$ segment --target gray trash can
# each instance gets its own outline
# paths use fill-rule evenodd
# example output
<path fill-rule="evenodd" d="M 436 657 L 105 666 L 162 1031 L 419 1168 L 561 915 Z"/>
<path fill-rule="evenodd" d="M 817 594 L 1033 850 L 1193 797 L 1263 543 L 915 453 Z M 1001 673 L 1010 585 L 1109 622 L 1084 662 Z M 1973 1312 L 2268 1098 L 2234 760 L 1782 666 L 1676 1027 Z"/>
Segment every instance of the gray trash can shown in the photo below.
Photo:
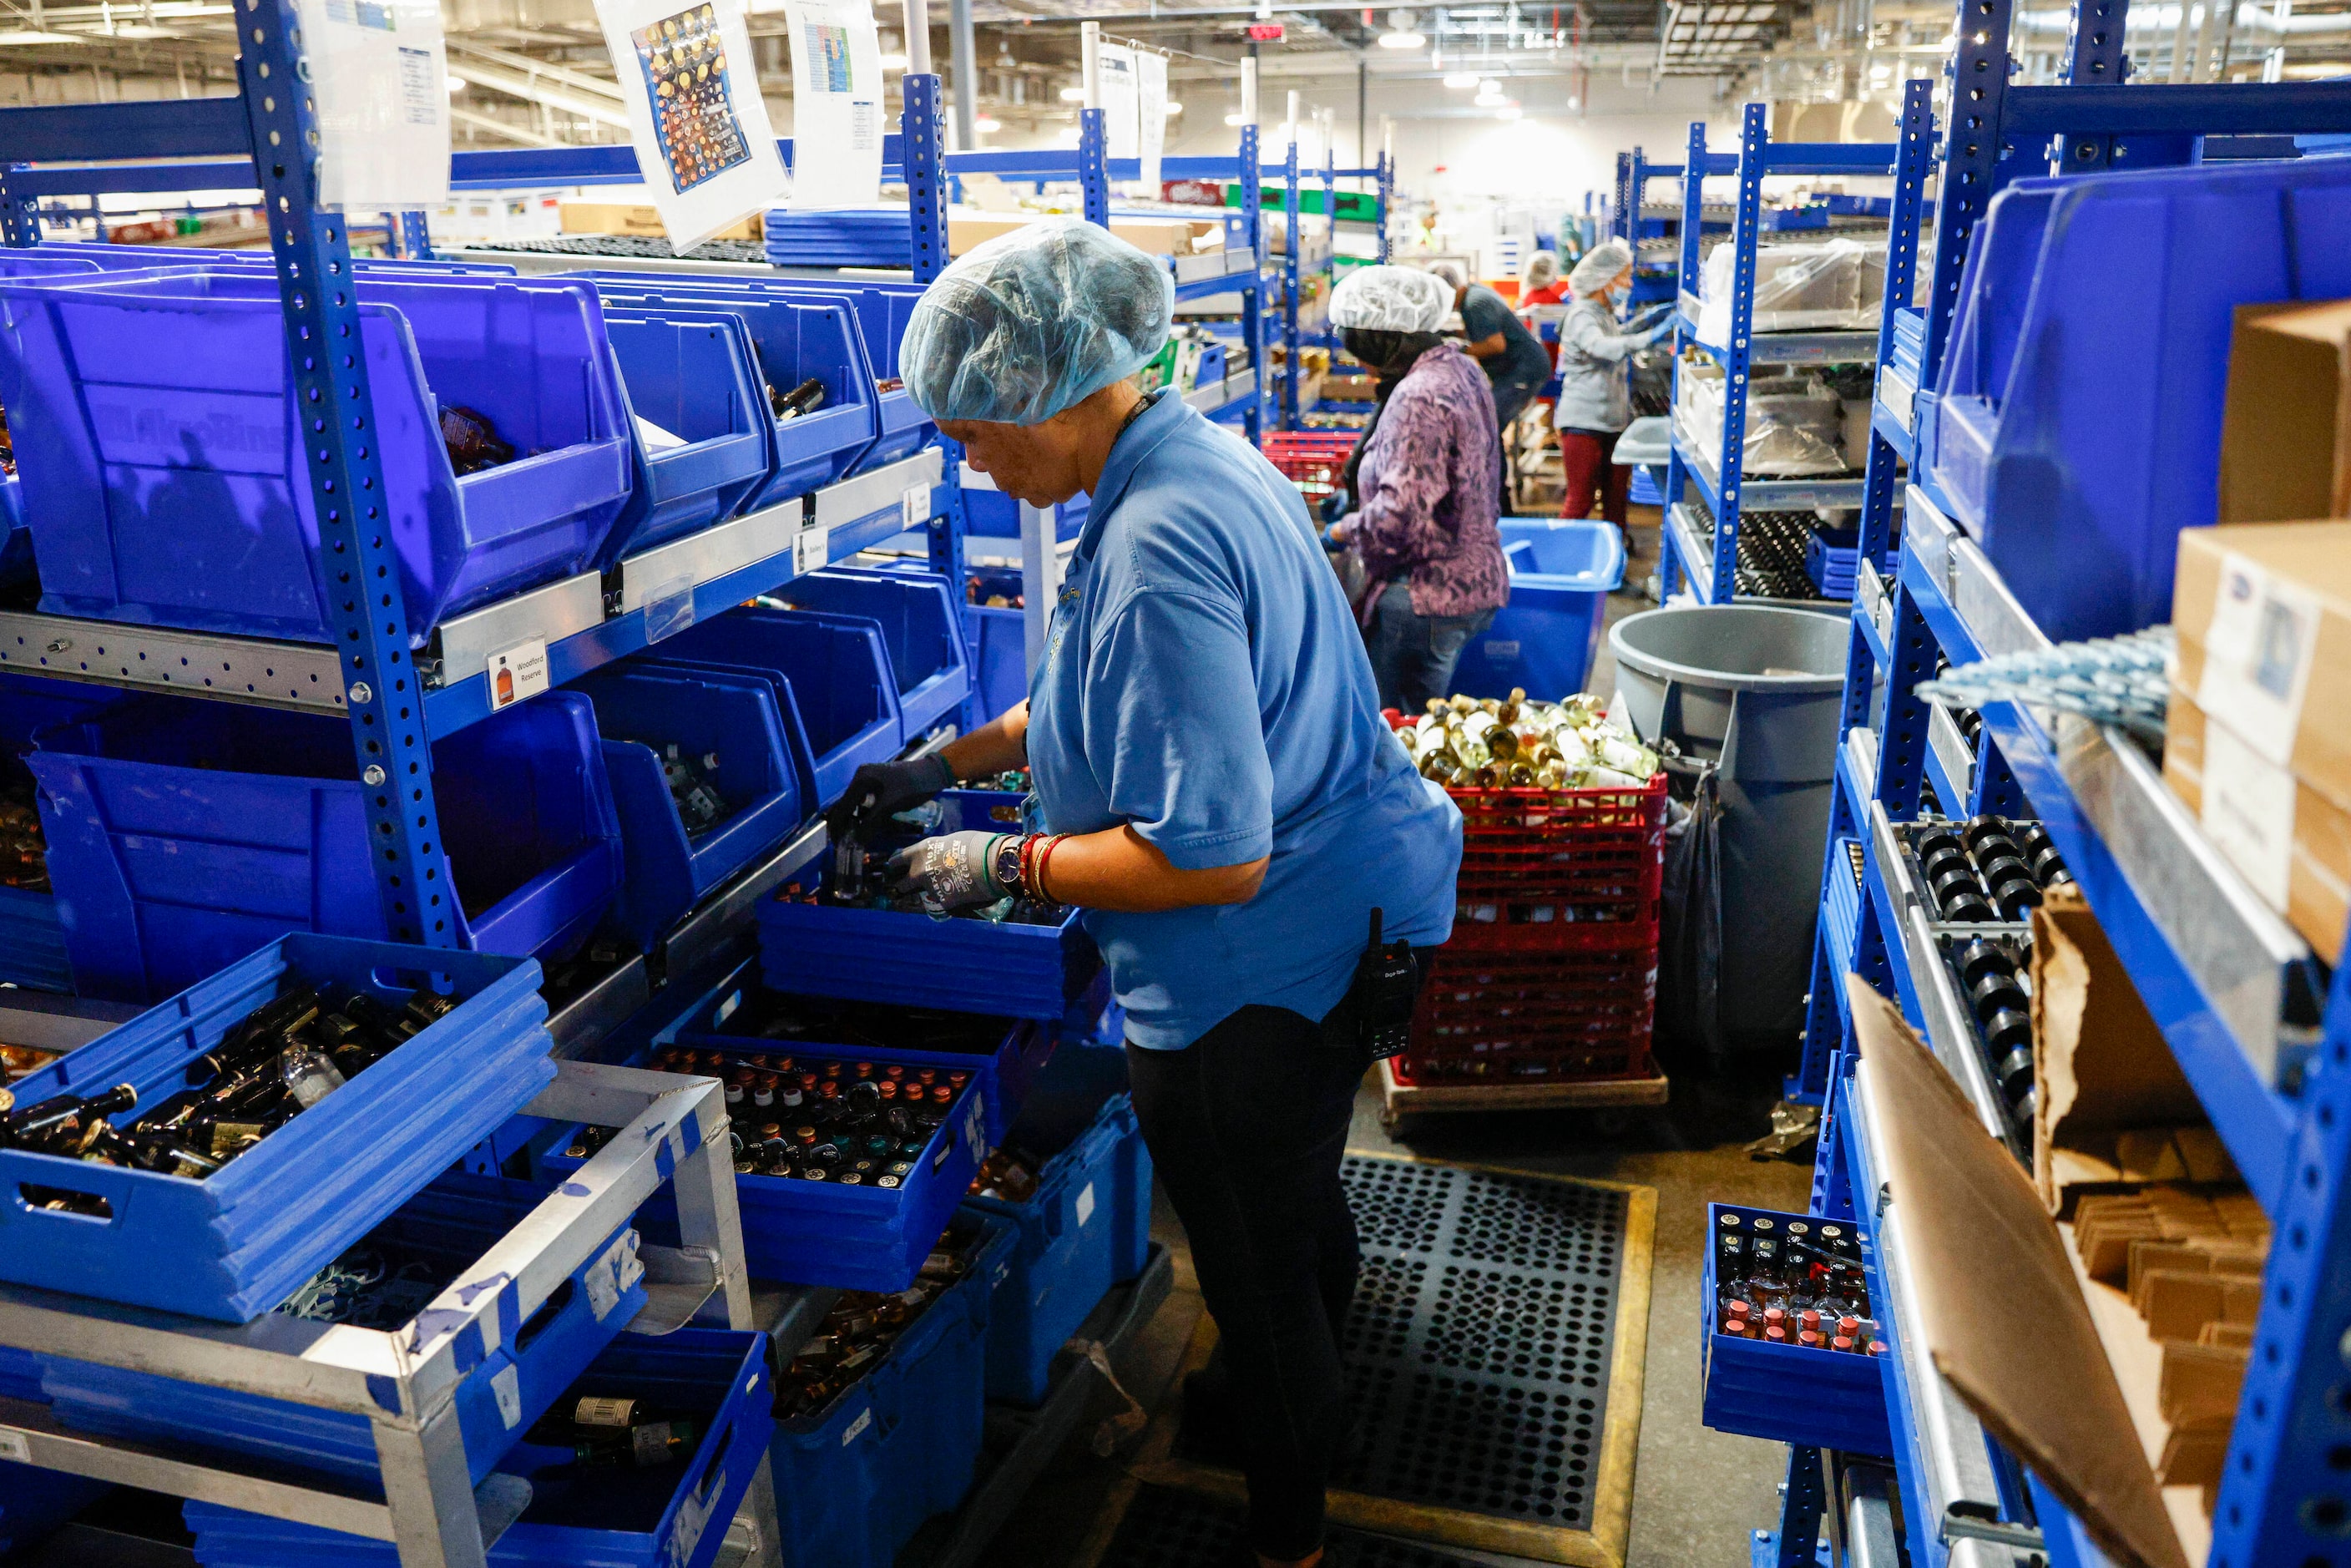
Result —
<path fill-rule="evenodd" d="M 1720 950 L 1716 972 L 1716 1028 L 1704 1031 L 1709 1040 L 1736 1048 L 1785 1046 L 1801 1031 L 1809 981 L 1823 842 L 1832 799 L 1844 677 L 1850 635 L 1850 618 L 1761 603 L 1646 611 L 1622 620 L 1610 632 L 1620 708 L 1645 742 L 1670 738 L 1685 755 L 1719 764 Z"/>

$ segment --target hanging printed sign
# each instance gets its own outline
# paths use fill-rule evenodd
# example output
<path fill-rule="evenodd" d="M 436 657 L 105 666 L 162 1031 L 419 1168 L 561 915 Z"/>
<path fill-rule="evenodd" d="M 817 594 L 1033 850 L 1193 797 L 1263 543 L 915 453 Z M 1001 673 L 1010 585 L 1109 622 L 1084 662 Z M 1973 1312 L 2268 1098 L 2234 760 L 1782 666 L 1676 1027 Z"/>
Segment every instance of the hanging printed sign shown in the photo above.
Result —
<path fill-rule="evenodd" d="M 297 0 L 320 139 L 319 200 L 327 211 L 435 208 L 449 201 L 451 135 L 444 37 L 437 0 Z"/>
<path fill-rule="evenodd" d="M 681 255 L 730 225 L 777 203 L 786 183 L 783 167 L 758 86 L 748 35 L 737 0 L 709 0 L 684 5 L 678 0 L 598 0 L 597 8 L 626 105 L 640 171 L 674 250 Z"/>
<path fill-rule="evenodd" d="M 1136 57 L 1138 96 L 1140 178 L 1146 191 L 1157 192 L 1161 185 L 1160 166 L 1165 141 L 1167 88 L 1167 57 L 1145 50 Z"/>
<path fill-rule="evenodd" d="M 787 205 L 795 210 L 871 206 L 879 200 L 884 124 L 883 79 L 876 23 L 869 0 L 785 0 L 794 84 L 792 184 Z"/>
<path fill-rule="evenodd" d="M 1099 47 L 1099 104 L 1104 112 L 1106 156 L 1113 159 L 1129 159 L 1140 156 L 1138 124 L 1137 80 L 1134 53 L 1129 47 L 1104 43 Z"/>

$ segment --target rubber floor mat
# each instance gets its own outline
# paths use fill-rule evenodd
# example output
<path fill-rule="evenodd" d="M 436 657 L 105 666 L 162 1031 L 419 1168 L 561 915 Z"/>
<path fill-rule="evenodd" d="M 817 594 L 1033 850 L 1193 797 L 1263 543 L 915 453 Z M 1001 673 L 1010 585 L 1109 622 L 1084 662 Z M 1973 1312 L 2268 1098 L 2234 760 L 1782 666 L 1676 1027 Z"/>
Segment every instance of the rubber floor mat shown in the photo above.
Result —
<path fill-rule="evenodd" d="M 1243 1507 L 1165 1487 L 1145 1486 L 1136 1491 L 1096 1568 L 1232 1568 L 1249 1560 L 1242 1552 Z M 1332 1526 L 1326 1537 L 1324 1568 L 1480 1568 L 1473 1561 L 1428 1546 Z"/>
<path fill-rule="evenodd" d="M 1554 1562 L 1614 1568 L 1623 1561 L 1645 1358 L 1655 1194 L 1653 1189 L 1398 1158 L 1349 1155 L 1343 1172 L 1363 1248 L 1364 1266 L 1342 1347 L 1355 1420 L 1331 1477 L 1332 1521 L 1415 1538 Z M 1187 1449 L 1178 1416 L 1162 1412 L 1166 1428 L 1135 1470 L 1140 1479 L 1238 1497 L 1239 1478 L 1216 1456 Z M 1206 1317 L 1189 1364 L 1205 1364 L 1215 1331 Z"/>

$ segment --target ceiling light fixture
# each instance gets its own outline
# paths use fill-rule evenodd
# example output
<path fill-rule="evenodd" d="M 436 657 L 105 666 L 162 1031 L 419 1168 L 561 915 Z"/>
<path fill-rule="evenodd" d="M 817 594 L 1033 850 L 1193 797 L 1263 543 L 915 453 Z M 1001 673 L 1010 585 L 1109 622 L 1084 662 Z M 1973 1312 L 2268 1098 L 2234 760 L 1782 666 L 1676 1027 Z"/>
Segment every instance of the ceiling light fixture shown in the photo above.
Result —
<path fill-rule="evenodd" d="M 1443 85 L 1449 89 L 1464 90 L 1478 88 L 1481 79 L 1473 72 L 1448 73 L 1443 79 Z"/>
<path fill-rule="evenodd" d="M 1226 127 L 1238 129 L 1245 123 L 1243 118 L 1238 112 L 1229 113 L 1223 117 L 1223 122 Z"/>
<path fill-rule="evenodd" d="M 1416 17 L 1410 10 L 1399 9 L 1389 13 L 1387 30 L 1379 35 L 1377 41 L 1382 47 L 1397 50 L 1414 50 L 1425 47 L 1427 41 L 1425 36 L 1416 28 Z"/>
<path fill-rule="evenodd" d="M 1085 99 L 1085 89 L 1081 86 L 1072 86 L 1061 89 L 1058 95 L 1061 101 L 1067 103 L 1082 104 Z"/>
<path fill-rule="evenodd" d="M 1165 117 L 1171 119 L 1180 116 L 1183 111 L 1184 106 L 1179 102 L 1170 102 L 1164 104 L 1164 113 Z"/>
<path fill-rule="evenodd" d="M 981 133 L 991 133 L 1003 130 L 1002 122 L 992 115 L 982 114 L 977 117 L 973 122 L 975 131 Z"/>

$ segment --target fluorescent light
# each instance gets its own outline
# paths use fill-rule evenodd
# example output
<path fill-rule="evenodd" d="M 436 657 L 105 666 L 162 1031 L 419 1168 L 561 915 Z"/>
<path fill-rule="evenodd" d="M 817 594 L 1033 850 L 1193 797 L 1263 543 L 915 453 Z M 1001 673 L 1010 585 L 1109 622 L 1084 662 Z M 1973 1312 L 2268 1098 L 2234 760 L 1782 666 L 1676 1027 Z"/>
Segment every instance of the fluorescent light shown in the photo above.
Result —
<path fill-rule="evenodd" d="M 444 77 L 444 85 L 447 92 L 452 96 L 464 91 L 467 85 L 464 78 L 450 73 Z"/>
<path fill-rule="evenodd" d="M 1223 118 L 1223 122 L 1226 127 L 1238 129 L 1244 124 L 1243 117 L 1238 112 L 1226 114 Z"/>
<path fill-rule="evenodd" d="M 1480 96 L 1499 96 L 1502 90 L 1500 81 L 1491 78 L 1486 78 L 1479 83 Z"/>
<path fill-rule="evenodd" d="M 989 133 L 1002 130 L 1002 123 L 995 116 L 983 114 L 976 117 L 973 122 L 975 131 L 981 133 Z"/>
<path fill-rule="evenodd" d="M 92 42 L 88 35 L 57 33 L 29 29 L 0 32 L 0 46 L 26 45 L 78 44 Z"/>
<path fill-rule="evenodd" d="M 1059 91 L 1060 100 L 1066 103 L 1082 104 L 1086 95 L 1082 86 L 1063 87 Z"/>
<path fill-rule="evenodd" d="M 1443 85 L 1447 89 L 1464 90 L 1480 86 L 1480 79 L 1475 72 L 1457 72 L 1447 74 L 1443 79 Z"/>
<path fill-rule="evenodd" d="M 879 57 L 879 67 L 886 70 L 897 70 L 904 71 L 909 64 L 909 57 L 903 51 L 883 53 Z"/>
<path fill-rule="evenodd" d="M 1499 92 L 1482 92 L 1473 100 L 1474 106 L 1481 108 L 1499 108 L 1509 100 Z"/>
<path fill-rule="evenodd" d="M 1424 35 L 1416 31 L 1395 30 L 1384 33 L 1379 36 L 1377 41 L 1381 47 L 1396 50 L 1416 50 L 1426 46 L 1426 40 Z"/>
<path fill-rule="evenodd" d="M 1183 111 L 1184 106 L 1179 102 L 1168 102 L 1164 105 L 1164 112 L 1166 117 L 1171 119 L 1179 116 Z"/>

